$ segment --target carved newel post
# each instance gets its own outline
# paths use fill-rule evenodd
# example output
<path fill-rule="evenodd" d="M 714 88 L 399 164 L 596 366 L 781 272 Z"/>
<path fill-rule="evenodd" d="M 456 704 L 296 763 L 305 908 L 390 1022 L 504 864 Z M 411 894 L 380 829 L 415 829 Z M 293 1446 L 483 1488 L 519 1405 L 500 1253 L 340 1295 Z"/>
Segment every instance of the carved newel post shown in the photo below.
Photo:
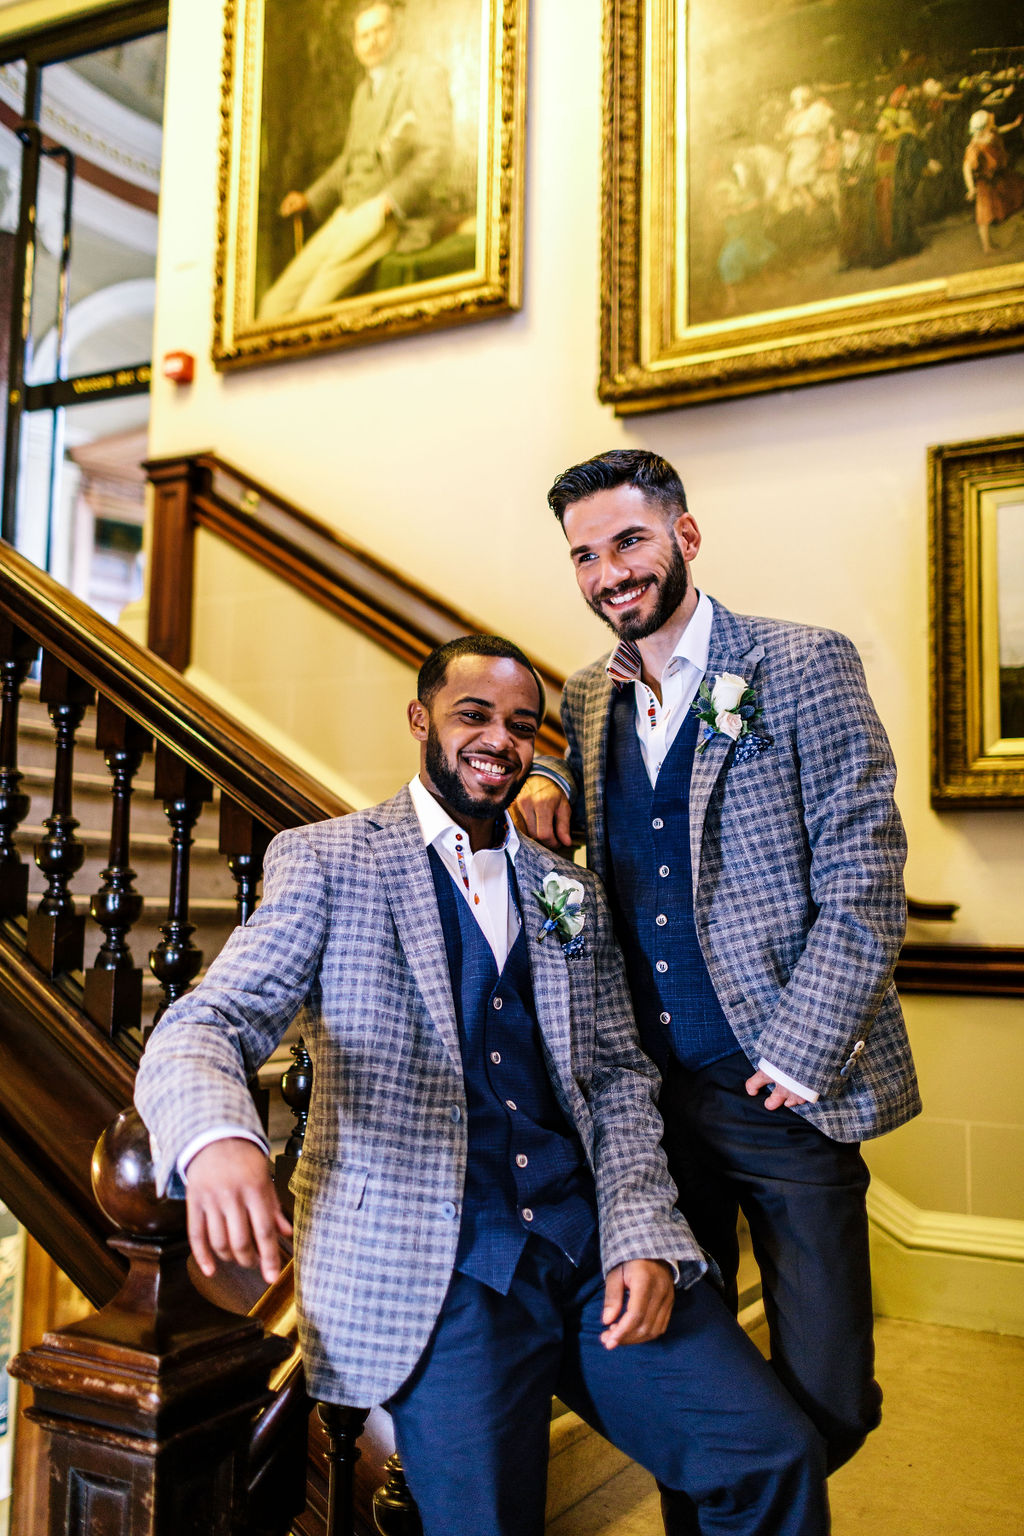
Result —
<path fill-rule="evenodd" d="M 259 1322 L 223 1311 L 199 1296 L 187 1275 L 184 1202 L 157 1199 L 146 1131 L 134 1110 L 119 1115 L 98 1142 L 93 1161 L 93 1185 L 100 1208 L 121 1231 L 110 1243 L 128 1258 L 130 1269 L 121 1291 L 100 1313 L 44 1337 L 42 1344 L 17 1356 L 10 1371 L 34 1389 L 34 1404 L 26 1414 L 49 1435 L 50 1488 L 46 1536 L 235 1536 L 243 1529 L 253 1417 L 266 1403 L 269 1370 L 291 1352 L 284 1339 L 264 1334 Z"/>

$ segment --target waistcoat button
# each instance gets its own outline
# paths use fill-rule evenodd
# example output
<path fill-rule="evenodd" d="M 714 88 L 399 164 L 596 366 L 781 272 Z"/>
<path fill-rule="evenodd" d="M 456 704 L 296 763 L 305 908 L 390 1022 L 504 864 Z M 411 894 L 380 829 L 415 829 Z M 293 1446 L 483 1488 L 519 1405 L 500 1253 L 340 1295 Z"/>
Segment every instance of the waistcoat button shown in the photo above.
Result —
<path fill-rule="evenodd" d="M 656 972 L 663 974 L 668 971 L 668 964 L 664 961 L 660 961 L 656 962 Z"/>
<path fill-rule="evenodd" d="M 668 921 L 666 914 L 658 914 L 655 920 L 657 925 L 661 927 L 665 926 Z"/>
<path fill-rule="evenodd" d="M 505 1101 L 507 1106 L 511 1111 L 515 1112 L 517 1109 L 517 1105 L 515 1101 L 509 1099 Z"/>
<path fill-rule="evenodd" d="M 668 1025 L 671 1021 L 671 1014 L 667 1012 L 662 1012 L 660 1015 L 660 1022 L 664 1025 Z"/>
<path fill-rule="evenodd" d="M 652 822 L 653 829 L 658 830 L 663 829 L 664 825 L 663 819 L 659 817 L 655 817 Z"/>
<path fill-rule="evenodd" d="M 492 1051 L 490 1054 L 490 1060 L 494 1065 L 500 1064 L 502 1058 L 500 1052 L 496 1051 Z"/>
<path fill-rule="evenodd" d="M 668 865 L 661 865 L 658 872 L 661 877 L 667 877 L 671 871 Z"/>
<path fill-rule="evenodd" d="M 524 1208 L 521 1213 L 524 1221 L 531 1222 L 534 1218 L 534 1214 L 531 1208 Z"/>
<path fill-rule="evenodd" d="M 519 1153 L 515 1159 L 516 1165 L 520 1168 L 525 1168 L 528 1164 L 528 1158 L 525 1154 Z"/>
<path fill-rule="evenodd" d="M 499 1011 L 502 1007 L 502 999 L 499 995 L 493 999 L 493 1008 Z"/>

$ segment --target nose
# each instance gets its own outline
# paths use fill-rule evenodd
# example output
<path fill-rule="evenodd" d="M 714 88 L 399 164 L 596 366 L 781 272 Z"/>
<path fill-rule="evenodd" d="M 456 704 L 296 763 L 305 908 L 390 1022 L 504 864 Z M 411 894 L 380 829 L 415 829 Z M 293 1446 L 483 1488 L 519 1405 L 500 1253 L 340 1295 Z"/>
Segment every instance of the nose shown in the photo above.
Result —
<path fill-rule="evenodd" d="M 598 590 L 603 590 L 617 586 L 629 577 L 630 573 L 628 566 L 624 561 L 618 551 L 614 551 L 600 557 L 598 568 L 599 579 L 598 584 Z"/>

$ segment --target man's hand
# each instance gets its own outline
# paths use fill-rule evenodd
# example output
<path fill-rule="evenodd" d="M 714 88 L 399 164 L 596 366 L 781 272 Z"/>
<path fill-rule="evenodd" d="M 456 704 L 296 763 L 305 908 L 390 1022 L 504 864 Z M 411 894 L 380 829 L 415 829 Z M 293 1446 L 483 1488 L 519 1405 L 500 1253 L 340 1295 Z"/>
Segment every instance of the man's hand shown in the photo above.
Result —
<path fill-rule="evenodd" d="M 621 1345 L 650 1341 L 663 1334 L 669 1323 L 674 1301 L 674 1283 L 670 1266 L 662 1260 L 637 1259 L 617 1266 L 607 1276 L 602 1321 L 605 1325 L 600 1341 L 609 1350 Z"/>
<path fill-rule="evenodd" d="M 570 829 L 571 809 L 568 798 L 558 784 L 548 777 L 538 774 L 528 778 L 511 808 L 511 815 L 518 829 L 557 853 L 572 846 Z"/>
<path fill-rule="evenodd" d="M 281 1209 L 270 1177 L 267 1157 L 259 1146 L 244 1138 L 228 1137 L 208 1144 L 191 1159 L 185 1171 L 189 1243 L 198 1266 L 205 1275 L 213 1275 L 218 1260 L 235 1262 L 248 1268 L 258 1264 L 266 1282 L 271 1285 L 282 1270 L 277 1236 L 289 1236 L 292 1229 Z"/>
<path fill-rule="evenodd" d="M 280 204 L 279 213 L 281 217 L 286 218 L 299 214 L 305 213 L 309 207 L 308 200 L 303 192 L 292 190 L 287 193 Z"/>
<path fill-rule="evenodd" d="M 763 1102 L 763 1107 L 769 1110 L 774 1110 L 780 1107 L 792 1108 L 805 1104 L 806 1100 L 795 1093 L 773 1083 L 772 1079 L 763 1070 L 758 1070 L 744 1083 L 748 1095 L 755 1096 L 767 1087 L 771 1087 L 771 1092 Z"/>

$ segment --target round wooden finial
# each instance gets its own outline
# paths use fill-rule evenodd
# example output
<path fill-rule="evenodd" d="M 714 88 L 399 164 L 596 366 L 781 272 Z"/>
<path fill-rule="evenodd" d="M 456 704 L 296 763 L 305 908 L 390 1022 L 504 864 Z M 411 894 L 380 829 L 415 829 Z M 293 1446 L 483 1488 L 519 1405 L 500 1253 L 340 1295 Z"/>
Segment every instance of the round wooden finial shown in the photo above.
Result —
<path fill-rule="evenodd" d="M 184 1236 L 186 1229 L 186 1208 L 183 1200 L 158 1197 L 148 1131 L 135 1109 L 126 1109 L 115 1118 L 99 1138 L 92 1157 L 91 1170 L 94 1195 L 102 1211 L 117 1227 L 133 1236 L 171 1238 Z"/>

